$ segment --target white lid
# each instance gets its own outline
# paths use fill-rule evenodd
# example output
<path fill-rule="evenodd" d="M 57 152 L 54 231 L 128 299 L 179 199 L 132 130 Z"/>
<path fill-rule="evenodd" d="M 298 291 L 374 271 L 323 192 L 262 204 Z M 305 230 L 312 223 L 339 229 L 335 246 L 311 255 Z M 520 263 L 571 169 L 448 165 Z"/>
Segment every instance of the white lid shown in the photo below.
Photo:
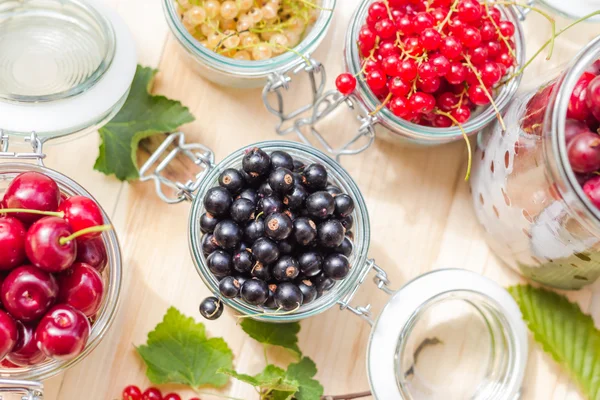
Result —
<path fill-rule="evenodd" d="M 379 316 L 372 329 L 367 356 L 368 375 L 374 397 L 379 400 L 416 399 L 420 400 L 437 399 L 451 400 L 458 399 L 514 400 L 518 397 L 525 370 L 528 351 L 527 331 L 517 304 L 506 290 L 494 282 L 472 271 L 455 269 L 444 269 L 425 274 L 408 283 L 393 295 Z M 501 349 L 499 345 L 506 345 L 511 348 Z"/>
<path fill-rule="evenodd" d="M 0 128 L 10 134 L 28 134 L 34 130 L 39 136 L 55 137 L 76 133 L 99 124 L 118 111 L 127 95 L 136 70 L 136 56 L 134 40 L 129 30 L 117 13 L 100 2 L 91 0 L 83 2 L 77 0 L 61 1 L 58 7 L 77 5 L 89 6 L 110 24 L 114 32 L 115 46 L 112 61 L 100 78 L 95 81 L 81 93 L 59 99 L 39 102 L 6 100 L 0 96 Z M 72 56 L 63 55 L 59 62 L 53 61 L 47 65 L 40 65 L 34 70 L 40 82 L 44 82 L 45 69 L 53 70 L 48 75 L 50 80 L 57 75 L 57 68 L 70 68 L 69 63 L 79 62 L 83 63 L 91 61 L 80 59 L 86 56 L 85 47 L 78 48 L 75 61 Z M 60 42 L 70 35 L 70 28 L 64 28 L 60 32 L 59 24 L 44 26 L 38 24 L 36 34 L 39 33 L 39 40 L 49 40 L 53 37 L 63 35 L 55 40 L 58 44 L 48 50 L 48 46 L 44 47 L 43 52 L 55 50 L 60 53 Z M 36 50 L 34 40 L 30 37 L 23 42 L 32 47 L 30 60 L 35 61 Z M 14 64 L 14 73 L 19 73 L 19 65 Z M 77 20 L 70 15 L 64 17 L 72 19 L 77 27 Z M 80 38 L 70 40 L 75 44 Z M 77 31 L 73 29 L 72 35 L 76 35 Z M 16 29 L 23 29 L 22 24 Z M 10 21 L 7 17 L 3 22 Z"/>

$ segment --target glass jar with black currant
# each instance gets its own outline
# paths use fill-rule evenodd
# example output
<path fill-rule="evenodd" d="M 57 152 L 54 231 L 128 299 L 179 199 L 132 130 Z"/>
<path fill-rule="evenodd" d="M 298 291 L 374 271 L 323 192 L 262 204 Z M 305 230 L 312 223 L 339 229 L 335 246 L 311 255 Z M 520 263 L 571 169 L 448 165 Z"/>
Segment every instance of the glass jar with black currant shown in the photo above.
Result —
<path fill-rule="evenodd" d="M 600 36 L 579 52 L 569 65 L 544 82 L 522 90 L 504 114 L 505 130 L 497 123 L 483 132 L 479 138 L 479 150 L 475 157 L 476 166 L 472 179 L 472 195 L 477 217 L 485 230 L 490 246 L 505 263 L 528 278 L 547 285 L 564 289 L 578 289 L 595 281 L 600 275 L 600 195 L 597 175 L 600 167 Z"/>

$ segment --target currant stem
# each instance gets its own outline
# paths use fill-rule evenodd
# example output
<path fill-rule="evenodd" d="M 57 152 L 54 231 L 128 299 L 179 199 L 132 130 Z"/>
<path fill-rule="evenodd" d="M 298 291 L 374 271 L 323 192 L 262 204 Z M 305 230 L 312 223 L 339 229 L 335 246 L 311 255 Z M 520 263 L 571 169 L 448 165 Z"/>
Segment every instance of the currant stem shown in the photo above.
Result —
<path fill-rule="evenodd" d="M 463 127 L 450 113 L 444 112 L 440 110 L 437 110 L 436 113 L 447 117 L 456 125 L 458 126 L 462 134 L 467 146 L 468 156 L 468 161 L 466 174 L 464 180 L 468 181 L 470 177 L 472 165 L 472 150 L 470 142 L 467 134 Z"/>
<path fill-rule="evenodd" d="M 368 114 L 370 115 L 374 115 L 381 111 L 391 99 L 393 95 L 391 92 L 390 92 L 383 102 L 378 105 L 377 108 L 370 113 Z"/>
<path fill-rule="evenodd" d="M 342 395 L 330 396 L 332 395 L 325 395 L 321 397 L 321 400 L 349 400 L 367 397 L 372 396 L 372 392 L 370 391 L 363 391 L 365 392 L 360 392 Z"/>
<path fill-rule="evenodd" d="M 499 36 L 502 40 L 513 58 L 517 57 L 514 51 L 510 45 L 507 38 L 500 32 L 500 29 L 498 25 L 494 19 L 490 17 L 490 21 L 494 26 Z M 485 4 L 486 12 L 490 16 L 488 3 L 487 2 L 483 4 Z"/>
<path fill-rule="evenodd" d="M 64 218 L 64 212 L 58 212 L 44 211 L 29 209 L 11 208 L 8 208 L 4 209 L 0 209 L 0 214 L 17 213 L 38 214 L 36 215 L 52 216 L 60 218 Z"/>
<path fill-rule="evenodd" d="M 66 237 L 59 238 L 59 245 L 63 245 L 79 237 L 90 233 L 94 233 L 107 231 L 113 229 L 112 225 L 103 225 L 95 226 L 83 229 L 72 234 Z"/>

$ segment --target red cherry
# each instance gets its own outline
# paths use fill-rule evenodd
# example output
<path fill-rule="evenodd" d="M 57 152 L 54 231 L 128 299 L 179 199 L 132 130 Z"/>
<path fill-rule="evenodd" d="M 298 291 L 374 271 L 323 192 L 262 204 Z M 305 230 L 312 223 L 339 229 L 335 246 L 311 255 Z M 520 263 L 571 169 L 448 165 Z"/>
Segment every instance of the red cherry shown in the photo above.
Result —
<path fill-rule="evenodd" d="M 101 210 L 95 201 L 83 196 L 72 196 L 61 203 L 59 210 L 65 213 L 64 219 L 69 223 L 73 232 L 76 232 L 87 228 L 101 225 L 105 222 Z M 89 233 L 79 237 L 78 241 L 100 236 L 102 232 L 97 232 L 93 233 Z"/>
<path fill-rule="evenodd" d="M 397 78 L 390 79 L 388 82 L 388 88 L 391 93 L 395 96 L 406 96 L 409 92 L 411 88 L 411 86 L 406 83 L 400 78 L 396 77 Z"/>
<path fill-rule="evenodd" d="M 586 90 L 591 81 L 596 77 L 588 72 L 584 72 L 582 76 L 579 79 L 572 92 L 567 111 L 567 118 L 570 118 L 582 121 L 586 120 L 591 114 L 586 102 Z"/>
<path fill-rule="evenodd" d="M 36 266 L 48 272 L 60 272 L 70 267 L 76 259 L 76 240 L 71 240 L 63 244 L 60 243 L 60 239 L 68 237 L 73 233 L 69 225 L 65 220 L 55 217 L 44 217 L 32 225 L 27 233 L 25 249 L 28 259 Z"/>
<path fill-rule="evenodd" d="M 425 114 L 430 112 L 434 109 L 435 105 L 435 98 L 431 94 L 420 92 L 415 92 L 409 100 L 409 106 L 412 111 L 419 114 Z"/>
<path fill-rule="evenodd" d="M 565 125 L 565 141 L 568 145 L 572 139 L 580 133 L 586 132 L 590 132 L 590 130 L 586 123 L 578 120 L 567 119 Z"/>
<path fill-rule="evenodd" d="M 590 132 L 583 132 L 578 134 L 572 139 L 567 147 L 567 154 L 572 170 L 579 173 L 590 173 L 600 169 L 600 135 Z"/>
<path fill-rule="evenodd" d="M 392 99 L 389 104 L 390 111 L 396 116 L 400 118 L 406 118 L 409 112 L 408 102 L 405 97 L 398 96 Z"/>
<path fill-rule="evenodd" d="M 36 320 L 41 317 L 54 302 L 58 294 L 58 286 L 53 276 L 35 267 L 26 265 L 12 270 L 3 282 L 0 293 L 4 307 L 11 315 L 20 320 L 26 322 Z"/>
<path fill-rule="evenodd" d="M 461 0 L 458 4 L 457 10 L 460 17 L 463 21 L 469 22 L 473 22 L 477 21 L 482 17 L 483 13 L 483 8 L 480 3 L 476 0 Z"/>
<path fill-rule="evenodd" d="M 449 60 L 455 60 L 461 55 L 462 51 L 462 45 L 460 41 L 455 37 L 451 36 L 448 36 L 443 39 L 441 44 L 440 49 L 441 54 L 445 56 Z"/>
<path fill-rule="evenodd" d="M 84 349 L 90 334 L 91 328 L 88 320 L 83 313 L 68 305 L 57 305 L 51 309 L 41 320 L 35 332 L 35 339 L 39 348 L 46 356 L 60 360 L 70 360 L 78 356 Z"/>
<path fill-rule="evenodd" d="M 143 393 L 142 400 L 163 400 L 161 391 L 159 389 L 151 387 L 152 388 L 149 388 Z"/>
<path fill-rule="evenodd" d="M 35 339 L 35 333 L 36 325 L 26 324 L 17 321 L 18 338 L 17 342 L 11 353 L 8 354 L 7 359 L 15 365 L 25 367 L 35 365 L 41 363 L 46 357 L 38 348 Z"/>
<path fill-rule="evenodd" d="M 583 191 L 591 201 L 596 207 L 600 208 L 600 176 L 595 176 L 587 181 L 583 186 Z"/>
<path fill-rule="evenodd" d="M 25 250 L 25 245 L 26 231 L 24 226 L 19 219 L 8 216 L 0 217 L 0 270 L 3 271 L 10 270 L 24 263 L 26 257 Z"/>
<path fill-rule="evenodd" d="M 468 95 L 471 102 L 476 105 L 486 105 L 490 103 L 490 101 L 486 92 L 480 85 L 471 85 L 468 90 Z"/>
<path fill-rule="evenodd" d="M 351 74 L 347 73 L 343 73 L 338 76 L 335 83 L 338 91 L 342 94 L 346 96 L 350 94 L 355 90 L 357 82 L 355 77 Z"/>
<path fill-rule="evenodd" d="M 600 76 L 596 76 L 588 85 L 586 92 L 586 104 L 591 113 L 596 120 L 600 122 Z"/>
<path fill-rule="evenodd" d="M 386 85 L 387 82 L 384 73 L 378 70 L 373 70 L 366 74 L 366 82 L 371 89 L 375 91 L 383 89 Z"/>
<path fill-rule="evenodd" d="M 181 400 L 181 398 L 178 394 L 174 393 L 169 393 L 163 397 L 163 400 Z"/>
<path fill-rule="evenodd" d="M 102 273 L 106 266 L 108 261 L 107 251 L 102 238 L 95 238 L 93 239 L 87 240 L 77 245 L 77 253 L 76 262 L 86 263 L 94 268 L 100 273 Z"/>
<path fill-rule="evenodd" d="M 18 208 L 52 212 L 57 210 L 60 202 L 60 191 L 55 181 L 43 174 L 36 172 L 24 172 L 15 177 L 7 188 L 3 198 L 4 208 Z M 15 213 L 10 215 L 27 224 L 34 222 L 42 217 L 41 215 L 20 213 Z"/>
<path fill-rule="evenodd" d="M 142 400 L 142 393 L 138 386 L 130 385 L 125 388 L 122 393 L 122 400 Z"/>
<path fill-rule="evenodd" d="M 18 338 L 17 324 L 13 318 L 5 312 L 0 310 L 0 359 L 4 359 L 7 355 L 15 346 L 17 342 Z"/>
<path fill-rule="evenodd" d="M 86 264 L 80 263 L 75 263 L 71 268 L 58 277 L 59 290 L 58 301 L 67 304 L 80 311 L 88 317 L 94 316 L 100 308 L 102 301 L 104 286 L 101 276 L 94 268 Z"/>

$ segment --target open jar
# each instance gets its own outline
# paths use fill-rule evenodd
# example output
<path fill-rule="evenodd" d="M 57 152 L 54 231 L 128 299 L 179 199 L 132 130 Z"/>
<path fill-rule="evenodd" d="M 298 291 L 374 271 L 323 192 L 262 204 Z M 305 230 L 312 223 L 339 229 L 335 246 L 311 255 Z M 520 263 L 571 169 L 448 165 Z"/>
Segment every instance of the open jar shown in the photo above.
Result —
<path fill-rule="evenodd" d="M 508 265 L 530 279 L 551 286 L 564 289 L 578 289 L 595 281 L 600 275 L 600 210 L 590 202 L 570 165 L 567 154 L 565 130 L 567 111 L 573 90 L 580 77 L 600 56 L 600 36 L 583 49 L 567 67 L 553 78 L 517 95 L 504 115 L 506 132 L 497 123 L 481 133 L 472 184 L 472 192 L 476 215 L 485 230 L 491 248 Z"/>
<path fill-rule="evenodd" d="M 94 199 L 82 186 L 61 173 L 44 166 L 43 145 L 53 139 L 69 138 L 96 130 L 118 112 L 127 97 L 136 67 L 135 49 L 132 36 L 119 16 L 102 4 L 91 1 L 67 0 L 21 0 L 1 2 L 0 8 L 0 159 L 9 160 L 0 164 L 0 193 L 4 193 L 11 180 L 22 172 L 39 172 L 53 179 L 65 197 L 79 195 Z M 0 394 L 18 394 L 22 399 L 35 400 L 43 398 L 43 386 L 41 381 L 62 372 L 85 358 L 98 345 L 109 329 L 117 311 L 122 275 L 121 254 L 116 234 L 111 231 L 100 234 L 107 254 L 107 265 L 102 274 L 104 289 L 102 304 L 94 319 L 89 339 L 83 351 L 73 359 L 66 361 L 47 359 L 41 363 L 27 367 L 0 367 Z M 102 209 L 104 222 L 110 224 L 107 213 Z"/>
<path fill-rule="evenodd" d="M 516 304 L 508 292 L 493 282 L 471 271 L 452 269 L 444 269 L 426 274 L 407 284 L 398 291 L 392 290 L 386 272 L 369 257 L 370 226 L 366 204 L 358 187 L 350 175 L 332 158 L 308 145 L 287 141 L 269 141 L 250 145 L 232 153 L 216 164 L 211 150 L 199 144 L 186 144 L 183 133 L 177 132 L 170 135 L 142 167 L 139 173 L 142 180 L 155 182 L 157 192 L 162 199 L 170 203 L 191 201 L 188 236 L 191 255 L 198 273 L 207 287 L 219 300 L 239 314 L 255 319 L 273 323 L 296 321 L 317 315 L 336 306 L 358 315 L 373 327 L 370 339 L 368 359 L 369 378 L 375 398 L 388 400 L 393 399 L 516 399 L 519 393 L 527 357 L 527 332 Z M 354 247 L 348 275 L 316 300 L 287 312 L 266 312 L 262 307 L 252 306 L 240 299 L 228 299 L 220 295 L 219 281 L 210 270 L 202 247 L 200 218 L 205 213 L 204 198 L 209 189 L 219 185 L 218 179 L 222 172 L 230 168 L 240 168 L 247 148 L 259 148 L 265 152 L 283 151 L 302 163 L 320 163 L 327 169 L 330 182 L 354 198 Z M 354 296 L 372 272 L 377 287 L 391 297 L 376 320 L 370 305 L 353 305 Z M 164 173 L 168 164 L 180 155 L 190 158 L 201 170 L 187 183 L 170 181 Z M 465 383 L 459 386 L 454 378 L 461 378 Z M 463 334 L 467 326 L 473 336 Z"/>

